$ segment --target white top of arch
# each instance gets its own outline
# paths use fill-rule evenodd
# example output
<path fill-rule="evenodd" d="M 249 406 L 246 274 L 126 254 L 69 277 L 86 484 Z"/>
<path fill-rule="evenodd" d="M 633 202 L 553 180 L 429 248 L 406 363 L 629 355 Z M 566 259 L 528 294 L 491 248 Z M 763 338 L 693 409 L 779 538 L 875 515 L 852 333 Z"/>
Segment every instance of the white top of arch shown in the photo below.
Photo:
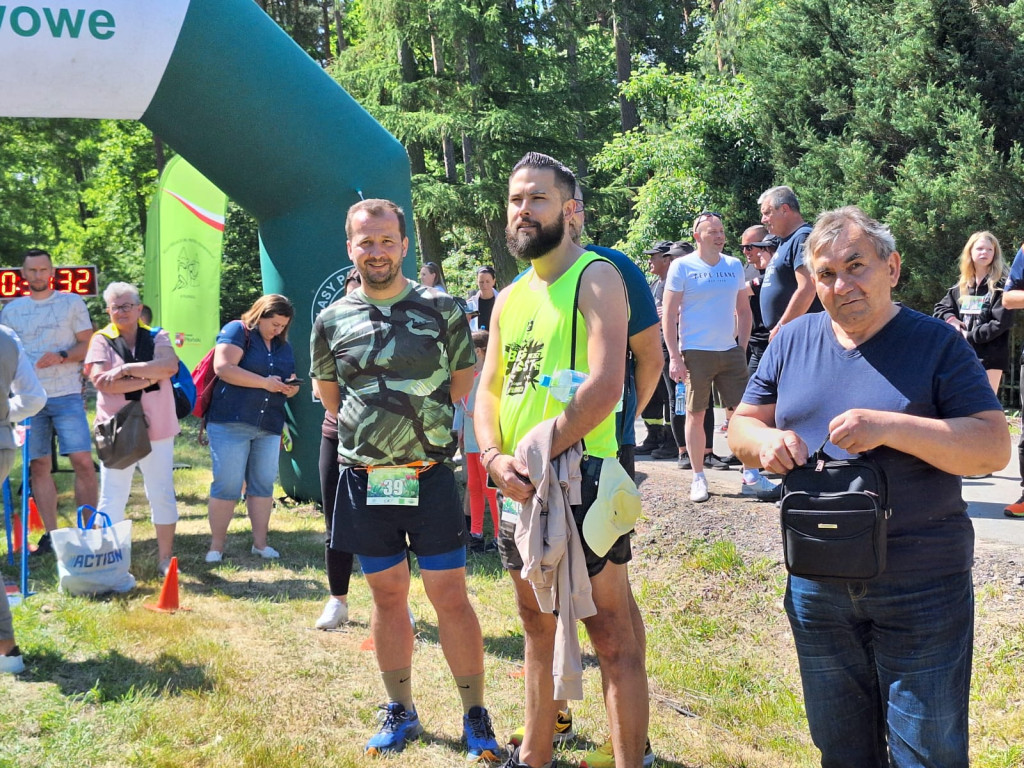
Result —
<path fill-rule="evenodd" d="M 0 0 L 0 115 L 15 117 L 64 117 L 137 119 L 145 112 L 161 80 L 177 40 L 190 0 Z"/>

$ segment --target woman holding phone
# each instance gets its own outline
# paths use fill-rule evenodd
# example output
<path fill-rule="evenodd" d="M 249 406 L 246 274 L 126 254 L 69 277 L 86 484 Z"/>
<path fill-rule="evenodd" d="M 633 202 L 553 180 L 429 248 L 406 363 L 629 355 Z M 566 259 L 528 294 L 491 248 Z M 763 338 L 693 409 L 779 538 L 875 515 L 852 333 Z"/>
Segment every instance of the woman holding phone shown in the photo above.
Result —
<path fill-rule="evenodd" d="M 245 483 L 245 499 L 253 535 L 252 554 L 268 559 L 278 558 L 279 554 L 267 541 L 274 483 L 277 476 L 281 437 L 285 423 L 284 402 L 299 391 L 293 351 L 287 339 L 288 328 L 295 311 L 289 299 L 275 293 L 259 298 L 239 320 L 230 322 L 220 330 L 214 355 L 214 370 L 218 378 L 207 417 L 207 425 L 213 473 L 208 509 L 212 536 L 205 562 L 218 564 L 223 558 L 228 528 Z"/>

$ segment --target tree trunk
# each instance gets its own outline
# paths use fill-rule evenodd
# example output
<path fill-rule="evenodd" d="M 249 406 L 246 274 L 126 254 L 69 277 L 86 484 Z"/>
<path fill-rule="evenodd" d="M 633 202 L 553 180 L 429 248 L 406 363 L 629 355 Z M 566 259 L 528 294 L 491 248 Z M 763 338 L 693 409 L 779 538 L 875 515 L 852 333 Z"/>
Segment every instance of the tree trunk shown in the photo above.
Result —
<path fill-rule="evenodd" d="M 420 259 L 420 263 L 431 261 L 441 265 L 445 254 L 439 230 L 433 222 L 419 217 L 415 217 L 415 225 Z"/>
<path fill-rule="evenodd" d="M 154 134 L 153 138 L 155 157 L 155 164 L 158 175 L 162 173 L 166 163 L 163 144 L 162 140 Z"/>
<path fill-rule="evenodd" d="M 520 271 L 520 266 L 508 251 L 505 236 L 505 221 L 485 217 L 483 224 L 487 235 L 488 248 L 491 256 L 491 260 L 496 272 L 496 279 L 499 286 L 508 286 Z"/>
<path fill-rule="evenodd" d="M 457 184 L 457 165 L 455 153 L 455 145 L 451 136 L 446 134 L 442 138 L 442 146 L 446 181 L 450 184 Z M 443 79 L 445 72 L 445 64 L 441 42 L 433 29 L 430 36 L 434 76 L 439 79 Z M 428 14 L 428 19 L 432 22 Z"/>
<path fill-rule="evenodd" d="M 631 77 L 631 62 L 629 32 L 629 0 L 617 0 L 615 4 L 615 11 L 613 15 L 613 32 L 615 44 L 616 73 L 617 82 L 620 86 Z M 619 99 L 620 107 L 620 122 L 622 131 L 626 132 L 639 127 L 639 121 L 637 109 L 635 103 L 620 95 Z"/>
<path fill-rule="evenodd" d="M 346 13 L 345 3 L 344 0 L 335 0 L 333 12 L 333 16 L 337 39 L 336 48 L 337 55 L 340 55 L 342 51 L 346 49 L 347 46 L 343 31 L 343 23 Z"/>

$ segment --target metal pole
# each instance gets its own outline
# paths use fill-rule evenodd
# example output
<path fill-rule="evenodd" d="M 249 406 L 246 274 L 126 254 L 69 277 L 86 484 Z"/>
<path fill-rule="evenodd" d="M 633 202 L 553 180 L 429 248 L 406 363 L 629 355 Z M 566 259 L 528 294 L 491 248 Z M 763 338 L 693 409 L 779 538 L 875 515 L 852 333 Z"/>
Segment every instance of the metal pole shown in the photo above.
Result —
<path fill-rule="evenodd" d="M 21 592 L 23 601 L 29 596 L 28 584 L 29 580 L 28 522 L 29 518 L 29 509 L 28 504 L 30 492 L 29 451 L 30 419 L 23 421 L 25 428 L 25 437 L 22 449 L 22 517 L 21 572 Z"/>
<path fill-rule="evenodd" d="M 14 566 L 14 558 L 13 554 L 12 517 L 14 513 L 13 508 L 12 495 L 9 478 L 5 478 L 2 487 L 4 510 L 7 552 L 8 565 Z"/>

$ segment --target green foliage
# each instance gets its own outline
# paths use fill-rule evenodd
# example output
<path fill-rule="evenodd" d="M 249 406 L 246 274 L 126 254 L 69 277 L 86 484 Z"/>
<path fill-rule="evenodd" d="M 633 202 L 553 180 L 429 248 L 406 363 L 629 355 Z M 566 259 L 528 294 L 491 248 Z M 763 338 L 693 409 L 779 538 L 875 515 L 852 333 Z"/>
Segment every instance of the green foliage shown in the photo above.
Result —
<path fill-rule="evenodd" d="M 98 267 L 100 288 L 117 279 L 140 284 L 143 270 L 143 243 L 147 205 L 158 177 L 152 136 L 147 128 L 136 122 L 57 119 L 0 119 L 0 264 L 19 266 L 23 252 L 32 246 L 48 249 L 59 264 L 94 264 Z"/>
<path fill-rule="evenodd" d="M 770 182 L 769 168 L 762 159 L 763 149 L 749 138 L 752 133 L 752 99 L 749 87 L 742 78 L 702 78 L 692 74 L 679 75 L 661 66 L 641 69 L 622 90 L 638 103 L 645 129 L 616 136 L 594 160 L 595 168 L 616 173 L 616 183 L 623 189 L 637 189 L 634 210 L 623 249 L 635 258 L 654 240 L 690 238 L 693 219 L 703 209 L 721 212 L 727 224 L 727 234 L 737 240 L 745 226 L 758 222 L 756 197 Z"/>
<path fill-rule="evenodd" d="M 986 228 L 994 231 L 1011 254 L 1024 231 L 1024 187 L 1021 182 L 1022 96 L 1019 75 L 1024 49 L 1019 33 L 1021 4 L 969 3 L 964 0 L 877 2 L 836 4 L 818 0 L 802 0 L 784 4 L 764 4 L 769 23 L 787 35 L 749 35 L 739 50 L 740 69 L 751 85 L 755 134 L 765 145 L 778 181 L 793 185 L 807 213 L 853 203 L 890 224 L 904 258 L 904 275 L 898 296 L 909 305 L 928 311 L 953 280 L 956 257 L 971 232 Z"/>
<path fill-rule="evenodd" d="M 220 311 L 220 321 L 222 326 L 228 322 L 239 318 L 262 294 L 262 282 L 260 276 L 260 264 L 258 230 L 256 220 L 234 203 L 229 202 L 226 218 L 223 246 L 223 260 L 221 272 Z"/>

